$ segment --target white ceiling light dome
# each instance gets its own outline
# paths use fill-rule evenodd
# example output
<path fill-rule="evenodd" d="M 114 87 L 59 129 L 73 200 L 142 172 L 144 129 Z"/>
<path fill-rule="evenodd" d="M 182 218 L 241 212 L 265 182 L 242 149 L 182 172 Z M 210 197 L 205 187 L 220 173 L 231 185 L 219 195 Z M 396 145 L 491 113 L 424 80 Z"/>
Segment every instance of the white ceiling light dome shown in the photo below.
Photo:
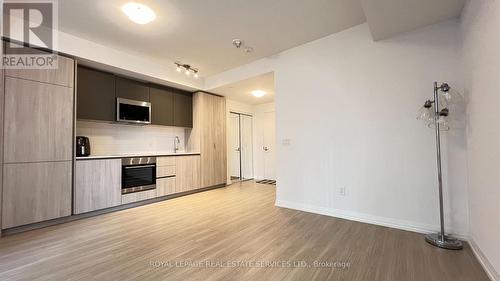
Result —
<path fill-rule="evenodd" d="M 152 9 L 145 5 L 140 3 L 134 2 L 130 2 L 122 6 L 122 11 L 128 16 L 130 20 L 138 24 L 143 24 L 141 25 L 147 24 L 151 22 L 156 19 L 156 15 L 154 11 Z"/>
<path fill-rule="evenodd" d="M 261 90 L 255 90 L 251 92 L 252 95 L 258 98 L 265 96 L 267 93 L 265 91 Z"/>

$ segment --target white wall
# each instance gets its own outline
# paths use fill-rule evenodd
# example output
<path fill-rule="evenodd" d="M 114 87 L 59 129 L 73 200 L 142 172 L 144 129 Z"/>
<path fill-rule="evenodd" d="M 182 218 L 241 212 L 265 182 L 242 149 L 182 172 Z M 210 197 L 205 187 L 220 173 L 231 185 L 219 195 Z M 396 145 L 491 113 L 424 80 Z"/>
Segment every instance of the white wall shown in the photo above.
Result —
<path fill-rule="evenodd" d="M 498 125 L 500 121 L 500 25 L 500 2 L 492 0 L 476 0 L 468 1 L 462 15 L 462 30 L 464 42 L 463 52 L 465 60 L 464 68 L 467 72 L 465 89 L 469 96 L 467 136 L 468 144 L 468 178 L 470 217 L 470 235 L 471 241 L 478 249 L 479 255 L 488 258 L 483 260 L 490 271 L 491 276 L 500 280 L 500 173 L 500 133 Z"/>
<path fill-rule="evenodd" d="M 278 180 L 277 203 L 286 206 L 298 207 L 331 214 L 358 218 L 401 227 L 436 230 L 439 222 L 434 143 L 433 132 L 415 119 L 415 113 L 424 100 L 432 96 L 432 81 L 446 81 L 461 88 L 460 59 L 459 53 L 460 39 L 458 23 L 454 21 L 440 24 L 381 42 L 372 42 L 367 25 L 362 25 L 286 52 L 281 54 L 276 73 L 276 101 L 278 142 L 283 139 L 291 139 L 291 147 L 278 146 Z M 463 140 L 452 140 L 454 152 L 450 153 L 449 165 L 444 165 L 453 186 L 447 186 L 447 207 L 449 230 L 462 235 L 467 235 L 465 171 L 465 149 Z M 338 190 L 345 186 L 347 195 L 341 197 Z"/>
<path fill-rule="evenodd" d="M 76 130 L 77 136 L 86 136 L 90 138 L 92 155 L 119 155 L 147 153 L 170 153 L 174 152 L 174 144 L 175 136 L 179 136 L 180 141 L 179 151 L 184 151 L 185 147 L 185 128 L 147 125 L 149 126 L 140 126 L 110 123 L 93 122 L 81 121 L 77 121 Z"/>
<path fill-rule="evenodd" d="M 419 231 L 438 230 L 439 221 L 435 158 L 434 133 L 415 119 L 416 112 L 426 99 L 432 97 L 432 81 L 445 81 L 462 90 L 460 49 L 461 41 L 458 21 L 448 21 L 383 41 L 373 42 L 366 24 L 332 35 L 206 79 L 206 85 L 210 87 L 227 83 L 263 72 L 275 71 L 278 156 L 277 154 L 277 205 Z M 445 174 L 449 180 L 445 181 L 447 229 L 453 233 L 465 236 L 468 230 L 465 152 L 465 140 L 463 131 L 457 130 L 448 135 L 444 142 Z M 347 187 L 347 196 L 339 196 L 340 187 Z M 280 145 L 284 138 L 292 140 L 289 146 Z"/>

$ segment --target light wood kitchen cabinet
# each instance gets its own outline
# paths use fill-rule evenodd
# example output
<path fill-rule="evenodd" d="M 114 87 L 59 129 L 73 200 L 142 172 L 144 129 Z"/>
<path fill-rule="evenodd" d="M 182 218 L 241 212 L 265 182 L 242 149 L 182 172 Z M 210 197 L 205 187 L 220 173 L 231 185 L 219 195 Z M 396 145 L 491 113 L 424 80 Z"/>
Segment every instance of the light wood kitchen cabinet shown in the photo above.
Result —
<path fill-rule="evenodd" d="M 80 160 L 76 162 L 75 174 L 74 205 L 74 213 L 78 214 L 121 205 L 121 159 L 106 159 L 104 160 Z"/>
<path fill-rule="evenodd" d="M 74 110 L 73 101 L 73 89 L 61 86 L 14 78 L 6 77 L 5 82 L 5 98 L 4 159 L 5 163 L 52 161 L 66 161 L 72 159 L 73 137 L 73 114 Z"/>
<path fill-rule="evenodd" d="M 41 82 L 51 84 L 73 88 L 74 82 L 74 60 L 63 56 L 53 55 L 53 56 L 57 57 L 57 68 L 51 69 L 8 69 L 4 71 L 6 76 Z"/>
<path fill-rule="evenodd" d="M 207 171 L 209 175 L 213 176 L 212 180 L 215 185 L 225 184 L 227 180 L 227 160 L 226 130 L 226 107 L 225 98 L 216 96 L 213 96 L 213 123 L 213 135 L 212 139 L 213 143 L 213 158 L 211 159 L 213 164 L 214 169 L 208 169 Z M 210 149 L 210 145 L 208 143 L 206 150 Z"/>
<path fill-rule="evenodd" d="M 74 104 L 74 61 L 69 58 L 56 55 L 58 62 L 58 69 L 9 69 L 4 72 L 3 120 L 3 139 L 2 148 L 3 152 L 2 221 L 2 229 L 34 223 L 71 215 L 73 170 L 73 142 Z"/>
<path fill-rule="evenodd" d="M 201 152 L 201 187 L 208 187 L 225 184 L 227 179 L 226 142 L 226 115 L 225 98 L 201 92 L 194 93 L 193 111 L 194 123 L 193 128 L 188 136 L 188 141 L 187 143 L 188 149 Z"/>
<path fill-rule="evenodd" d="M 172 156 L 168 156 L 164 157 L 157 157 L 157 169 L 156 176 L 157 178 L 156 183 L 157 197 L 160 197 L 170 195 L 176 193 L 175 187 L 176 185 L 176 157 Z"/>
<path fill-rule="evenodd" d="M 161 166 L 163 167 L 157 166 L 157 170 L 156 175 L 157 178 L 166 177 L 176 176 L 176 166 Z"/>
<path fill-rule="evenodd" d="M 4 114 L 3 110 L 0 113 L 0 206 L 2 201 L 2 194 L 3 174 L 3 124 L 4 124 L 3 120 Z M 4 73 L 3 68 L 0 68 L 0 109 L 5 109 L 4 108 Z M 4 43 L 0 42 L 0 57 L 3 57 Z M 0 207 L 0 226 L 1 226 L 2 210 L 1 206 Z M 0 228 L 0 238 L 1 236 L 1 227 Z"/>
<path fill-rule="evenodd" d="M 157 179 L 156 185 L 157 191 L 157 197 L 160 197 L 170 195 L 176 193 L 176 177 L 169 177 L 165 178 L 161 178 Z"/>
<path fill-rule="evenodd" d="M 175 158 L 176 162 L 176 171 L 175 192 L 177 193 L 189 191 L 201 188 L 200 169 L 200 156 L 196 155 L 192 156 L 179 156 Z"/>
<path fill-rule="evenodd" d="M 157 167 L 171 166 L 175 166 L 175 156 L 167 156 L 165 157 L 158 157 L 156 163 Z"/>
<path fill-rule="evenodd" d="M 4 164 L 3 204 L 2 205 L 2 228 L 4 229 L 71 215 L 71 199 L 72 165 L 72 161 L 66 161 L 62 162 L 25 163 L 11 164 Z"/>

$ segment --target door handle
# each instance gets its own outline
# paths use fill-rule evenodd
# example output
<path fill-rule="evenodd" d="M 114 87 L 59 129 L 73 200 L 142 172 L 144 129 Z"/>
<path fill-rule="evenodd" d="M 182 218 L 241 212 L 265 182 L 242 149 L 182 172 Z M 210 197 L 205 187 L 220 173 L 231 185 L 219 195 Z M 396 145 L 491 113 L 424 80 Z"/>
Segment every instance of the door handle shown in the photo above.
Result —
<path fill-rule="evenodd" d="M 267 152 L 268 150 L 269 152 L 269 148 L 265 146 L 264 145 L 263 150 Z"/>

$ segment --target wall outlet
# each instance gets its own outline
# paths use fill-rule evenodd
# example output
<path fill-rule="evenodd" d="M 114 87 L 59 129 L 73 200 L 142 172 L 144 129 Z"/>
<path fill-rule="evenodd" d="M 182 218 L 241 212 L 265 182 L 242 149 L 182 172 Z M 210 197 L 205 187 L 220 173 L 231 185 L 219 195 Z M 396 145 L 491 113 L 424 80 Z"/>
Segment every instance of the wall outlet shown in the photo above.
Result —
<path fill-rule="evenodd" d="M 346 188 L 347 187 L 343 186 L 339 188 L 339 195 L 342 196 L 346 196 Z"/>

